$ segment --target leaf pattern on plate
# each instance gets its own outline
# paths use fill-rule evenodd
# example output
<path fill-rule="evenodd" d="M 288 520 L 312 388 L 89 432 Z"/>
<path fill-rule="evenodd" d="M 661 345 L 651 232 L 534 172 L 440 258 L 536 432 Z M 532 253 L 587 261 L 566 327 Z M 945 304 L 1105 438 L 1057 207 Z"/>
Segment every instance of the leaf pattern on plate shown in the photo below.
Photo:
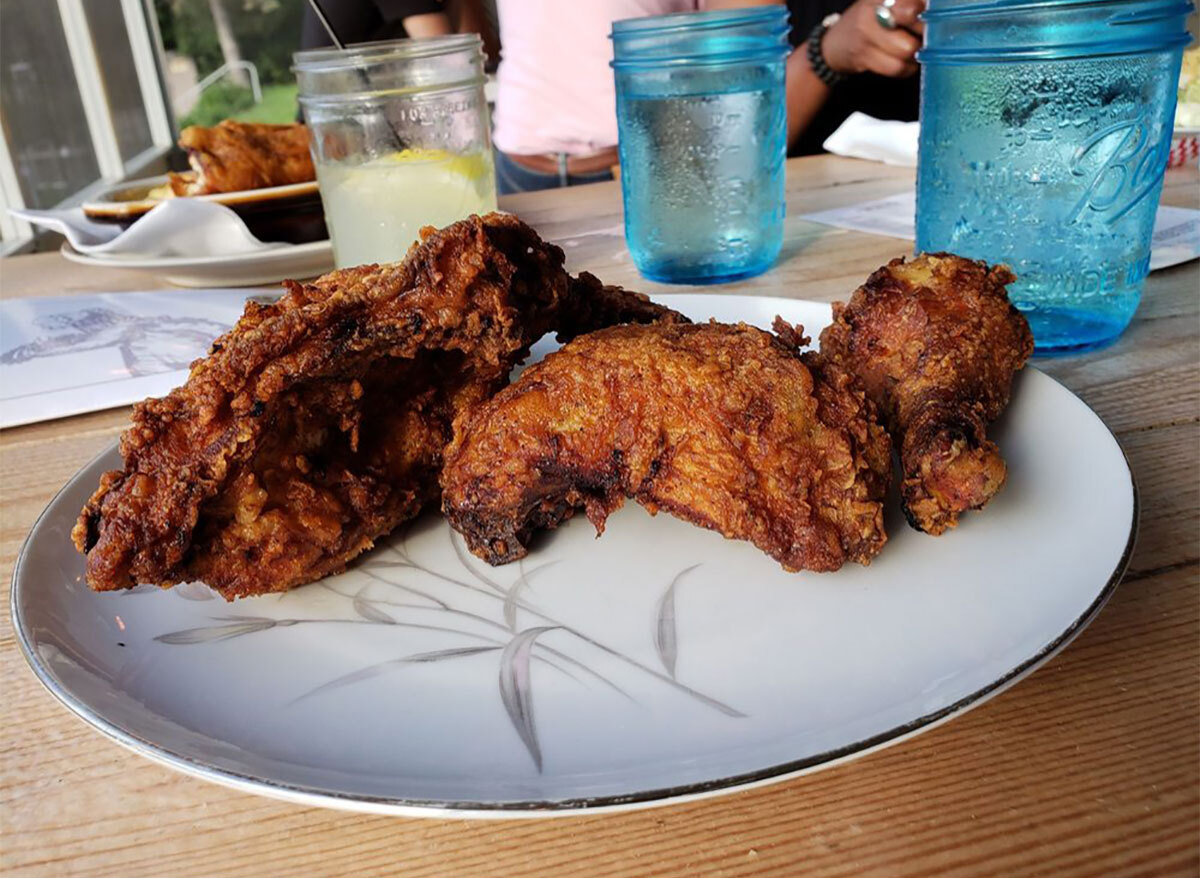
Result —
<path fill-rule="evenodd" d="M 377 676 L 390 670 L 407 664 L 426 663 L 496 651 L 500 650 L 501 646 L 464 647 L 439 650 L 415 654 L 374 664 L 334 679 L 312 689 L 292 700 L 289 704 L 294 704 L 320 693 L 325 692 Z"/>
<path fill-rule="evenodd" d="M 559 562 L 551 560 L 527 570 L 520 564 L 518 576 L 506 586 L 475 569 L 456 535 L 450 535 L 458 568 L 437 569 L 408 554 L 407 536 L 382 547 L 351 570 L 367 581 L 346 591 L 339 576 L 320 581 L 317 586 L 348 603 L 348 616 L 273 619 L 263 616 L 212 616 L 215 624 L 160 634 L 154 640 L 169 645 L 198 645 L 215 643 L 279 628 L 321 625 L 389 626 L 394 629 L 454 636 L 452 645 L 371 664 L 316 686 L 288 703 L 295 703 L 405 666 L 499 652 L 499 690 L 504 709 L 538 771 L 542 772 L 543 759 L 533 711 L 530 669 L 535 661 L 549 666 L 578 685 L 587 686 L 594 680 L 633 704 L 642 703 L 608 675 L 618 663 L 732 719 L 746 716 L 741 711 L 676 679 L 680 635 L 676 607 L 678 587 L 683 577 L 701 565 L 693 565 L 676 573 L 657 602 L 653 624 L 656 655 L 666 673 L 550 615 L 527 600 L 531 580 Z M 554 629 L 563 632 L 556 647 L 539 642 L 539 636 Z M 533 627 L 517 630 L 521 614 L 534 621 Z M 200 584 L 186 599 L 203 600 Z M 288 599 L 283 593 L 271 604 Z"/>
<path fill-rule="evenodd" d="M 369 584 L 358 591 L 352 599 L 352 606 L 355 612 L 365 620 L 387 624 L 395 623 L 395 619 L 387 613 L 379 608 L 364 595 L 369 588 Z"/>
<path fill-rule="evenodd" d="M 558 561 L 549 561 L 531 570 L 526 572 L 521 561 L 521 573 L 517 580 L 506 591 L 502 613 L 506 625 L 513 631 L 517 631 L 516 620 L 516 615 L 520 605 L 520 594 L 523 589 L 527 589 L 531 578 L 536 574 L 554 565 Z"/>
<path fill-rule="evenodd" d="M 519 632 L 503 649 L 500 660 L 499 687 L 502 700 L 509 717 L 540 773 L 543 768 L 543 761 L 534 721 L 530 672 L 530 657 L 534 642 L 540 635 L 549 631 L 556 630 L 559 626 L 539 626 Z"/>
<path fill-rule="evenodd" d="M 221 641 L 274 628 L 281 624 L 279 620 L 265 618 L 243 617 L 242 621 L 223 625 L 192 628 L 160 635 L 154 638 L 155 641 L 170 644 L 197 644 Z"/>
<path fill-rule="evenodd" d="M 678 650 L 678 640 L 675 610 L 675 594 L 677 585 L 685 575 L 701 565 L 697 564 L 680 571 L 672 580 L 659 601 L 658 605 L 654 635 L 655 648 L 664 667 L 672 678 L 676 679 L 676 666 Z"/>
<path fill-rule="evenodd" d="M 172 593 L 178 597 L 188 600 L 195 601 L 205 601 L 214 599 L 215 595 L 204 583 L 198 582 L 188 582 L 176 586 L 172 589 Z"/>

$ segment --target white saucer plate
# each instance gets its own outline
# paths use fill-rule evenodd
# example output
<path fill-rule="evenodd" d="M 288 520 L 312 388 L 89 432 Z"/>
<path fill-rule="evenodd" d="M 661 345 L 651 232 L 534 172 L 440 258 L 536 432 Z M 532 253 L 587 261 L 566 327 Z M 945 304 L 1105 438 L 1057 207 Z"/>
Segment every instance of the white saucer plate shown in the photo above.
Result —
<path fill-rule="evenodd" d="M 81 254 L 65 241 L 60 249 L 61 254 L 70 261 L 95 267 L 145 271 L 181 287 L 204 288 L 218 286 L 249 286 L 273 283 L 286 279 L 305 279 L 317 276 L 333 269 L 334 259 L 331 241 L 325 240 L 295 245 L 286 245 L 264 250 L 225 256 L 137 258 L 123 257 L 100 257 Z"/>
<path fill-rule="evenodd" d="M 430 514 L 390 537 L 343 574 L 286 593 L 227 604 L 200 585 L 97 595 L 82 582 L 83 560 L 68 543 L 74 519 L 104 470 L 120 465 L 112 448 L 71 479 L 33 527 L 13 575 L 12 610 L 19 640 L 38 677 L 66 706 L 112 739 L 149 758 L 205 779 L 295 802 L 391 814 L 508 817 L 589 813 L 682 801 L 779 780 L 838 763 L 926 731 L 998 694 L 1061 650 L 1098 612 L 1122 575 L 1135 537 L 1136 494 L 1123 453 L 1113 436 L 1085 404 L 1048 376 L 1027 368 L 994 434 L 1009 464 L 1009 483 L 985 511 L 966 515 L 958 529 L 937 539 L 908 529 L 894 501 L 888 515 L 889 543 L 869 567 L 849 565 L 835 574 L 787 573 L 756 549 L 627 503 L 599 540 L 583 516 L 541 539 L 522 563 L 492 569 L 472 557 L 440 517 Z M 660 297 L 690 315 L 769 325 L 776 313 L 816 334 L 829 317 L 828 305 L 718 294 Z"/>

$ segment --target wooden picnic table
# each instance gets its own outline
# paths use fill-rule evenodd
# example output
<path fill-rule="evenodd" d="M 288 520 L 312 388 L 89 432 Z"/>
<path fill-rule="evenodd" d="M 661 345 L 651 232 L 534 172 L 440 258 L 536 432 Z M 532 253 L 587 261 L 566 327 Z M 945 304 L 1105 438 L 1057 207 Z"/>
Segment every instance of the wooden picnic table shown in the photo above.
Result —
<path fill-rule="evenodd" d="M 686 804 L 618 814 L 513 822 L 391 818 L 307 808 L 239 792 L 179 774 L 125 751 L 76 719 L 40 686 L 19 652 L 7 613 L 0 618 L 0 674 L 4 731 L 0 744 L 0 869 L 9 874 L 325 874 L 398 869 L 409 875 L 542 874 L 665 875 L 691 872 L 925 875 L 938 869 L 981 874 L 1195 874 L 1200 863 L 1200 606 L 1200 264 L 1195 262 L 1151 274 L 1135 322 L 1115 345 L 1097 352 L 1035 362 L 1087 402 L 1115 433 L 1132 464 L 1142 503 L 1140 538 L 1124 581 L 1094 623 L 1058 657 L 1014 688 L 927 734 L 838 767 L 770 786 Z M 911 248 L 907 242 L 808 223 L 798 215 L 902 192 L 912 186 L 912 172 L 833 156 L 790 161 L 787 236 L 779 264 L 763 277 L 705 290 L 830 300 L 848 295 L 875 267 Z M 127 407 L 11 429 L 0 434 L 0 581 L 7 592 L 18 551 L 36 517 L 62 484 L 116 436 L 128 419 Z M 620 234 L 621 200 L 616 183 L 516 196 L 502 202 L 550 238 L 570 238 L 568 268 L 651 293 L 666 287 L 639 279 Z M 142 273 L 81 267 L 48 252 L 0 263 L 0 295 L 13 297 L 161 288 L 164 284 Z M 1200 187 L 1195 167 L 1168 172 L 1164 202 L 1195 208 Z"/>

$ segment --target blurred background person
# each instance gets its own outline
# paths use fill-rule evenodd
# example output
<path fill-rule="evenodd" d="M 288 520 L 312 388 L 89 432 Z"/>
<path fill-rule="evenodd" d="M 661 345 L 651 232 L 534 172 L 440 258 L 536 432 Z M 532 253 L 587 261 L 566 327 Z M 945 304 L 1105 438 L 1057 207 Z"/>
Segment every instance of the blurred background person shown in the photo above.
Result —
<path fill-rule="evenodd" d="M 612 179 L 612 169 L 618 162 L 614 78 L 609 63 L 613 55 L 609 36 L 613 21 L 628 18 L 735 7 L 778 5 L 773 0 L 558 0 L 496 0 L 501 50 L 494 117 L 497 182 L 501 194 L 561 187 Z"/>
<path fill-rule="evenodd" d="M 493 133 L 498 190 L 502 194 L 610 180 L 618 162 L 616 113 L 610 35 L 612 22 L 623 18 L 777 4 L 780 0 L 463 0 L 322 0 L 322 7 L 344 43 L 352 43 L 470 31 L 481 32 L 489 58 L 495 58 L 500 45 Z M 793 50 L 787 68 L 788 155 L 820 153 L 825 139 L 855 110 L 881 119 L 916 120 L 919 100 L 918 66 L 914 56 L 921 43 L 923 0 L 788 0 Z M 315 13 L 306 10 L 301 41 L 306 49 L 332 45 Z"/>
<path fill-rule="evenodd" d="M 789 155 L 804 155 L 822 152 L 822 143 L 851 113 L 858 111 L 879 119 L 913 121 L 919 117 L 919 68 L 914 56 L 921 45 L 924 26 L 918 17 L 924 10 L 924 0 L 789 0 L 792 45 L 796 47 L 788 61 L 787 84 Z"/>
<path fill-rule="evenodd" d="M 421 38 L 453 33 L 452 23 L 442 0 L 321 0 L 320 5 L 334 31 L 345 45 L 367 42 L 405 38 Z M 307 0 L 301 35 L 301 49 L 310 49 L 333 46 L 332 40 Z"/>

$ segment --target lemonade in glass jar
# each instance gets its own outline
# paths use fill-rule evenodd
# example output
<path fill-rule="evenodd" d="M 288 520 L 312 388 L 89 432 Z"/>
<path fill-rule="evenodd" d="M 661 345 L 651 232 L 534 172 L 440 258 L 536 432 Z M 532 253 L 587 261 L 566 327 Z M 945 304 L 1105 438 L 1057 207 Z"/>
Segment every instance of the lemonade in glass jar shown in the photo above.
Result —
<path fill-rule="evenodd" d="M 493 165 L 490 152 L 456 156 L 440 150 L 407 149 L 359 164 L 331 162 L 318 166 L 318 178 L 338 267 L 401 259 L 423 225 L 444 226 L 473 213 L 485 213 L 497 207 Z"/>
<path fill-rule="evenodd" d="M 443 226 L 472 214 L 495 210 L 496 198 L 487 109 L 483 91 L 482 46 L 478 35 L 470 34 L 361 45 L 341 50 L 320 50 L 296 53 L 295 65 L 304 115 L 310 129 L 319 185 L 338 267 L 401 260 L 423 225 Z"/>

